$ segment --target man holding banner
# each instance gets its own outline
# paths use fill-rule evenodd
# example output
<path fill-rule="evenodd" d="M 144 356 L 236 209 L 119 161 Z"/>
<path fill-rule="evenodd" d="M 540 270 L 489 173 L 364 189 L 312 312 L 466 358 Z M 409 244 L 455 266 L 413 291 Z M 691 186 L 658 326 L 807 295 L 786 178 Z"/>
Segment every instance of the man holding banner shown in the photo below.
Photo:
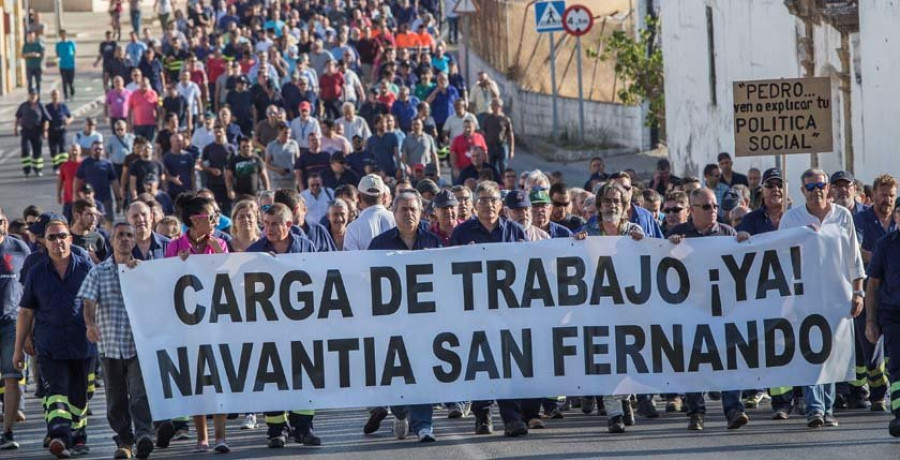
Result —
<path fill-rule="evenodd" d="M 107 418 L 114 432 L 117 447 L 113 458 L 130 458 L 137 439 L 135 456 L 140 459 L 148 458 L 154 447 L 152 420 L 148 399 L 133 337 L 119 282 L 118 265 L 122 264 L 133 268 L 138 263 L 133 254 L 135 243 L 135 229 L 130 223 L 120 222 L 113 227 L 113 256 L 93 268 L 88 274 L 77 296 L 82 300 L 88 340 L 97 344 L 102 357 L 101 362 L 106 390 Z M 144 203 L 134 202 L 131 207 Z"/>
<path fill-rule="evenodd" d="M 784 214 L 779 229 L 807 226 L 817 229 L 828 224 L 836 225 L 842 229 L 841 243 L 835 254 L 845 265 L 846 273 L 845 279 L 852 283 L 853 291 L 850 314 L 855 318 L 862 312 L 865 293 L 863 289 L 863 281 L 866 275 L 852 216 L 846 208 L 832 204 L 828 200 L 829 189 L 828 176 L 823 170 L 810 168 L 801 175 L 802 191 L 806 200 L 806 205 L 794 207 Z M 839 426 L 832 412 L 836 395 L 835 383 L 803 387 L 808 427 L 815 428 Z"/>
<path fill-rule="evenodd" d="M 751 236 L 744 232 L 738 233 L 732 227 L 717 222 L 718 204 L 715 192 L 708 188 L 699 188 L 690 193 L 690 217 L 688 221 L 671 229 L 669 239 L 672 243 L 679 244 L 683 238 L 694 238 L 714 236 L 735 236 L 738 242 L 745 241 Z M 741 390 L 722 391 L 722 402 L 727 421 L 727 429 L 732 430 L 737 429 L 749 422 L 749 418 L 744 411 L 744 407 L 740 398 Z M 697 392 L 690 392 L 685 394 L 689 419 L 688 430 L 703 430 L 706 407 L 703 393 Z"/>
<path fill-rule="evenodd" d="M 495 182 L 485 181 L 478 184 L 475 193 L 476 218 L 467 220 L 456 227 L 451 237 L 451 246 L 462 245 L 527 241 L 525 233 L 521 226 L 514 222 L 499 216 L 503 205 L 499 188 Z M 542 399 L 510 399 L 497 401 L 505 427 L 504 436 L 515 437 L 528 434 L 528 427 L 524 421 L 538 418 Z M 476 425 L 475 434 L 492 434 L 491 406 L 494 401 L 472 401 L 472 411 L 476 417 Z"/>
<path fill-rule="evenodd" d="M 281 203 L 276 203 L 263 212 L 264 236 L 247 248 L 246 252 L 266 252 L 273 255 L 284 254 L 310 253 L 317 252 L 311 241 L 291 232 L 294 222 L 292 222 L 292 211 L 285 205 Z M 313 433 L 313 424 L 314 410 L 295 410 L 290 412 L 282 411 L 265 413 L 265 420 L 268 426 L 267 437 L 267 447 L 272 448 L 280 448 L 285 447 L 286 441 L 285 431 L 289 429 L 288 422 L 296 442 L 304 445 L 315 446 L 321 445 L 321 439 Z"/>
<path fill-rule="evenodd" d="M 368 250 L 387 250 L 400 251 L 434 249 L 442 246 L 440 238 L 434 234 L 425 230 L 420 224 L 423 210 L 422 199 L 417 191 L 410 189 L 398 192 L 392 206 L 396 227 L 376 236 L 369 245 Z M 391 411 L 395 417 L 394 430 L 395 436 L 399 439 L 404 439 L 410 429 L 417 434 L 419 442 L 426 443 L 435 441 L 433 429 L 433 404 L 417 404 L 408 406 L 391 406 Z"/>

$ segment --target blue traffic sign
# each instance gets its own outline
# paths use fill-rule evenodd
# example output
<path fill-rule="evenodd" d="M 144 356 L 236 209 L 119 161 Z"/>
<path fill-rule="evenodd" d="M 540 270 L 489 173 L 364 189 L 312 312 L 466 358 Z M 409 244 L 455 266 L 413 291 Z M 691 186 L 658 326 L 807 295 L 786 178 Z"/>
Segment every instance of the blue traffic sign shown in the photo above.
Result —
<path fill-rule="evenodd" d="M 564 27 L 562 19 L 563 12 L 566 10 L 565 1 L 543 1 L 535 3 L 536 32 L 550 32 L 563 31 Z"/>

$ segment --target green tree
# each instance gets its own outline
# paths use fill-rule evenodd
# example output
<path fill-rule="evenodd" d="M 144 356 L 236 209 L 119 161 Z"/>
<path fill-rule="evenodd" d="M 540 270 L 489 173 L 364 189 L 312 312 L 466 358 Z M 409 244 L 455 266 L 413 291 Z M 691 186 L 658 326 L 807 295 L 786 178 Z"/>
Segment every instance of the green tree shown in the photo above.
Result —
<path fill-rule="evenodd" d="M 649 103 L 649 111 L 646 121 L 647 126 L 655 126 L 663 130 L 665 115 L 664 72 L 662 51 L 657 42 L 660 21 L 656 17 L 648 16 L 645 23 L 647 27 L 641 30 L 637 39 L 632 35 L 623 31 L 615 31 L 605 43 L 600 60 L 615 60 L 614 70 L 618 78 L 624 81 L 624 86 L 618 91 L 617 96 L 623 103 L 636 105 L 645 102 Z"/>

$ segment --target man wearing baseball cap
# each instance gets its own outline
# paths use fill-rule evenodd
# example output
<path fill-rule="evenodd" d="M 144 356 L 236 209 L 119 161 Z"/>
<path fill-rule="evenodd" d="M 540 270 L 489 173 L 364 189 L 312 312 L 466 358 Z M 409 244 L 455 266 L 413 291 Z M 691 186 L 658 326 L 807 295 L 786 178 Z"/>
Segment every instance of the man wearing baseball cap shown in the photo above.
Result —
<path fill-rule="evenodd" d="M 361 250 L 366 250 L 374 237 L 396 226 L 393 214 L 382 205 L 382 196 L 389 191 L 382 178 L 375 174 L 369 174 L 361 179 L 358 185 L 360 214 L 356 220 L 348 225 L 345 237 L 344 246 L 344 251 Z"/>
<path fill-rule="evenodd" d="M 431 222 L 430 231 L 441 238 L 443 246 L 450 246 L 450 238 L 454 229 L 462 222 L 458 217 L 458 206 L 459 202 L 451 190 L 445 189 L 437 193 L 433 199 L 432 204 L 436 218 Z"/>
<path fill-rule="evenodd" d="M 555 223 L 550 220 L 551 208 L 552 202 L 549 195 L 545 190 L 538 189 L 530 192 L 528 197 L 531 204 L 531 221 L 533 225 L 547 233 L 553 238 L 557 238 L 572 237 L 572 232 L 564 226 Z"/>
<path fill-rule="evenodd" d="M 347 161 L 342 152 L 334 152 L 331 156 L 329 169 L 322 172 L 321 175 L 324 187 L 334 190 L 343 185 L 356 185 L 359 181 L 359 176 L 347 167 Z"/>
<path fill-rule="evenodd" d="M 786 208 L 784 183 L 780 171 L 776 168 L 770 168 L 765 171 L 762 177 L 762 195 L 763 203 L 759 208 L 747 214 L 736 229 L 739 232 L 746 232 L 753 235 L 769 232 L 777 229 Z"/>
<path fill-rule="evenodd" d="M 850 172 L 841 170 L 832 174 L 830 178 L 830 197 L 834 203 L 842 206 L 846 208 L 854 215 L 865 210 L 866 206 L 856 200 L 858 192 L 854 176 Z"/>
<path fill-rule="evenodd" d="M 308 138 L 310 134 L 315 133 L 321 134 L 321 128 L 317 119 L 312 116 L 312 105 L 308 101 L 304 101 L 299 104 L 298 108 L 300 115 L 290 122 L 290 128 L 294 139 L 299 145 L 302 150 L 308 149 L 309 145 Z"/>
<path fill-rule="evenodd" d="M 507 214 L 508 218 L 516 222 L 524 228 L 528 241 L 536 241 L 550 238 L 550 235 L 545 231 L 533 225 L 531 219 L 532 204 L 526 192 L 521 190 L 512 190 L 505 197 L 504 204 L 507 209 Z"/>

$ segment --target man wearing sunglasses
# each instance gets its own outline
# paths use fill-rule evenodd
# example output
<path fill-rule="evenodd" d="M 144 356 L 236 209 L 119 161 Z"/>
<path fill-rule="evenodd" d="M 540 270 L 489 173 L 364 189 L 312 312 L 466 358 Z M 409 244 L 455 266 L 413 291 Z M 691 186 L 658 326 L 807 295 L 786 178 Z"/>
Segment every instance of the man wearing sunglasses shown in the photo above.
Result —
<path fill-rule="evenodd" d="M 670 230 L 668 240 L 677 245 L 685 238 L 696 238 L 714 236 L 734 236 L 738 242 L 745 241 L 751 236 L 747 233 L 743 232 L 738 233 L 734 228 L 717 222 L 719 206 L 715 192 L 708 188 L 699 188 L 690 193 L 690 217 L 687 222 L 676 226 Z M 722 391 L 722 401 L 729 431 L 737 429 L 748 423 L 749 418 L 744 411 L 744 407 L 740 398 L 741 390 Z M 687 411 L 689 418 L 688 430 L 698 431 L 703 429 L 706 410 L 704 394 L 696 393 L 686 393 Z"/>
<path fill-rule="evenodd" d="M 779 170 L 775 168 L 770 168 L 765 171 L 762 177 L 762 206 L 744 216 L 737 230 L 755 235 L 777 230 L 785 212 L 786 204 L 784 192 L 784 182 Z"/>
<path fill-rule="evenodd" d="M 781 221 L 780 229 L 808 226 L 816 230 L 825 225 L 838 225 L 845 237 L 841 238 L 840 245 L 836 250 L 842 253 L 842 259 L 847 261 L 846 281 L 852 284 L 852 291 L 850 314 L 855 318 L 862 312 L 865 293 L 863 289 L 863 281 L 866 275 L 864 264 L 852 216 L 849 210 L 841 206 L 835 205 L 828 200 L 829 180 L 827 174 L 819 169 L 808 169 L 801 176 L 801 189 L 806 201 L 805 206 L 796 206 L 786 212 Z M 837 426 L 838 422 L 833 415 L 833 407 L 836 393 L 834 384 L 828 384 L 802 387 L 806 404 L 807 427 L 812 428 L 820 428 L 824 426 Z"/>
<path fill-rule="evenodd" d="M 662 209 L 661 210 L 664 216 L 663 225 L 667 236 L 671 234 L 671 230 L 679 225 L 688 221 L 689 213 L 690 209 L 688 196 L 685 192 L 679 191 L 673 191 L 666 194 Z"/>
<path fill-rule="evenodd" d="M 86 328 L 80 302 L 76 301 L 76 294 L 93 265 L 89 258 L 75 254 L 72 249 L 72 239 L 68 224 L 63 216 L 49 216 L 42 235 L 48 257 L 42 258 L 27 272 L 18 316 L 15 352 L 13 358 L 14 367 L 20 371 L 25 367 L 24 353 L 40 357 L 41 372 L 46 389 L 47 428 L 50 453 L 59 458 L 88 454 L 86 443 L 88 376 L 92 360 L 96 355 L 96 346 L 87 340 Z"/>

